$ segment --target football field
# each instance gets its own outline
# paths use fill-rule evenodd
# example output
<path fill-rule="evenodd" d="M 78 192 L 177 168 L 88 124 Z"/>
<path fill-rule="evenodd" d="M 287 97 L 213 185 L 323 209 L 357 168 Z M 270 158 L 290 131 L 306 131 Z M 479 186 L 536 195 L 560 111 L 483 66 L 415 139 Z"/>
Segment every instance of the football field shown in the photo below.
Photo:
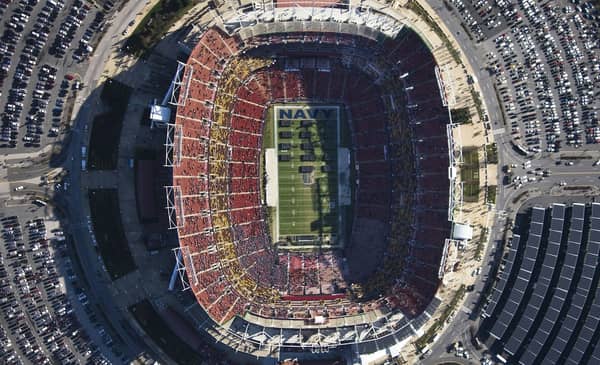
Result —
<path fill-rule="evenodd" d="M 338 192 L 339 188 L 338 159 L 338 149 L 340 145 L 340 106 L 315 104 L 293 105 L 274 105 L 273 130 L 274 145 L 277 151 L 278 201 L 275 223 L 278 240 L 288 242 L 295 245 L 336 245 L 341 221 Z"/>

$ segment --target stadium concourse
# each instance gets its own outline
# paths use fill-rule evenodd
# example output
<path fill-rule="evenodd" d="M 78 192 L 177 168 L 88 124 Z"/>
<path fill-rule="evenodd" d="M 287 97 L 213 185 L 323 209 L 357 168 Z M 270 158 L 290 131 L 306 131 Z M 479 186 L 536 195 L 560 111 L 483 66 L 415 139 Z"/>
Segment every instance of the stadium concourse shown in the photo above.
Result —
<path fill-rule="evenodd" d="M 245 36 L 231 35 L 213 25 L 205 30 L 185 65 L 180 65 L 180 87 L 176 121 L 167 131 L 168 162 L 173 168 L 173 184 L 166 189 L 171 228 L 177 228 L 181 247 L 177 256 L 187 274 L 187 282 L 200 305 L 229 338 L 222 341 L 241 351 L 265 354 L 296 348 L 321 352 L 347 345 L 360 345 L 359 354 L 390 347 L 417 334 L 441 302 L 436 296 L 445 267 L 444 257 L 451 228 L 448 209 L 450 191 L 447 125 L 450 121 L 440 93 L 435 61 L 428 47 L 415 32 L 405 26 L 391 37 L 373 31 L 369 37 L 355 33 L 306 32 L 302 31 Z M 346 250 L 278 251 L 270 235 L 269 222 L 262 194 L 262 144 L 265 116 L 270 104 L 301 102 L 342 104 L 349 117 L 356 174 L 353 228 Z"/>

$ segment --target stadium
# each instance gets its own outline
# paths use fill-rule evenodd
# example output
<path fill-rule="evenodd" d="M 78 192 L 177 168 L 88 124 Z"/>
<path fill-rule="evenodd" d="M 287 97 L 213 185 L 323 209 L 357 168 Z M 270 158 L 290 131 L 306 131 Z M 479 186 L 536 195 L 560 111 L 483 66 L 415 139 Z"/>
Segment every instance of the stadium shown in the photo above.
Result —
<path fill-rule="evenodd" d="M 205 26 L 186 62 L 180 62 L 171 90 L 177 110 L 174 123 L 166 124 L 166 165 L 173 168 L 173 184 L 165 187 L 170 229 L 177 229 L 180 245 L 175 252 L 184 289 L 190 288 L 207 317 L 196 325 L 233 350 L 255 356 L 280 358 L 287 353 L 321 354 L 349 349 L 359 356 L 397 355 L 411 337 L 422 334 L 424 326 L 442 302 L 436 295 L 444 274 L 455 206 L 455 147 L 443 79 L 428 43 L 416 31 L 393 16 L 392 12 L 328 2 L 292 3 L 278 2 L 269 4 L 249 4 L 243 11 Z"/>
<path fill-rule="evenodd" d="M 600 364 L 600 65 L 600 0 L 507 1 L 347 0 L 0 0 L 0 120 L 0 176 L 0 292 L 0 364 L 362 365 L 521 364 Z"/>

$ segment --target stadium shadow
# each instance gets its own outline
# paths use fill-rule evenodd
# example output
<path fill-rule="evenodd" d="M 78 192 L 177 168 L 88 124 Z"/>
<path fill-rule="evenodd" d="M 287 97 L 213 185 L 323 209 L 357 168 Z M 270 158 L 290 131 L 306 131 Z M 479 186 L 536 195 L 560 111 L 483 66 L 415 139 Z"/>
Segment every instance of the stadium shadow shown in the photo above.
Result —
<path fill-rule="evenodd" d="M 150 211 L 141 207 L 164 207 L 167 203 L 156 197 L 165 197 L 162 191 L 161 170 L 151 175 L 138 188 L 139 166 L 137 147 L 151 151 L 155 162 L 163 155 L 164 130 L 151 131 L 148 125 L 146 106 L 154 99 L 161 100 L 175 69 L 177 38 L 169 35 L 147 58 L 139 60 L 97 87 L 83 103 L 75 119 L 78 123 L 70 132 L 68 152 L 57 154 L 56 160 L 61 162 L 70 173 L 67 180 L 71 190 L 64 194 L 65 224 L 71 230 L 72 248 L 80 262 L 78 266 L 83 274 L 82 286 L 102 311 L 117 346 L 134 356 L 145 353 L 157 358 L 164 353 L 181 363 L 214 363 L 225 356 L 208 345 L 212 340 L 203 338 L 193 329 L 210 322 L 204 312 L 193 318 L 189 313 L 201 309 L 189 292 L 179 295 L 164 295 L 168 286 L 174 289 L 176 276 L 168 277 L 175 260 L 169 248 L 178 245 L 167 237 L 158 239 L 160 249 L 152 249 L 143 237 L 161 227 L 144 225 L 141 214 Z M 388 176 L 390 172 L 380 161 L 375 167 L 380 177 L 369 186 L 385 192 L 375 191 L 364 199 L 378 204 L 365 204 L 365 222 L 379 221 L 383 224 L 388 215 L 379 211 L 389 203 L 384 196 L 391 188 L 383 176 Z M 434 295 L 437 283 L 428 282 L 427 277 L 438 274 L 430 265 L 424 266 L 430 268 L 422 274 L 415 271 L 413 287 L 417 288 L 426 287 L 424 298 Z M 365 246 L 356 250 L 356 265 L 364 264 L 364 257 L 359 251 L 373 252 L 372 242 L 375 236 L 386 236 L 384 231 L 368 226 L 377 233 L 368 232 L 362 238 Z M 363 75 L 356 77 L 356 90 L 367 90 L 371 80 Z M 228 356 L 235 356 L 235 364 L 253 362 L 245 355 L 228 352 Z M 366 124 L 366 116 L 363 123 L 374 130 L 384 127 L 380 117 Z M 141 203 L 139 191 L 145 185 L 161 193 L 145 194 Z M 375 111 L 362 107 L 364 114 L 375 115 L 381 105 L 374 102 L 371 106 Z M 438 178 L 430 176 L 428 181 L 432 189 L 440 187 L 433 182 Z M 444 213 L 432 212 L 433 218 L 440 218 Z M 88 138 L 90 142 L 88 150 L 82 149 Z M 106 95 L 106 89 L 116 90 L 114 94 Z M 376 154 L 371 158 L 375 162 L 382 159 Z M 381 137 L 382 132 L 373 134 L 370 138 Z M 328 195 L 338 190 L 328 187 Z M 164 178 L 168 181 L 173 181 L 167 172 Z M 124 63 L 124 58 L 120 57 L 117 62 Z M 428 91 L 425 101 L 431 99 Z"/>

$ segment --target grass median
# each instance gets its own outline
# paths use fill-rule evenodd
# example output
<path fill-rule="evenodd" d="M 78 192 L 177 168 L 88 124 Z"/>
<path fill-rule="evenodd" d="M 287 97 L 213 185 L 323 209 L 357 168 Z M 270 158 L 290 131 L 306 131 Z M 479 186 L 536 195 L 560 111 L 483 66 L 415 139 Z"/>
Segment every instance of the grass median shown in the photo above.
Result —
<path fill-rule="evenodd" d="M 464 163 L 461 168 L 461 180 L 463 183 L 463 196 L 465 201 L 472 202 L 477 201 L 479 197 L 480 187 L 479 164 L 479 155 L 478 148 L 474 147 L 465 147 L 463 150 L 463 157 Z"/>

